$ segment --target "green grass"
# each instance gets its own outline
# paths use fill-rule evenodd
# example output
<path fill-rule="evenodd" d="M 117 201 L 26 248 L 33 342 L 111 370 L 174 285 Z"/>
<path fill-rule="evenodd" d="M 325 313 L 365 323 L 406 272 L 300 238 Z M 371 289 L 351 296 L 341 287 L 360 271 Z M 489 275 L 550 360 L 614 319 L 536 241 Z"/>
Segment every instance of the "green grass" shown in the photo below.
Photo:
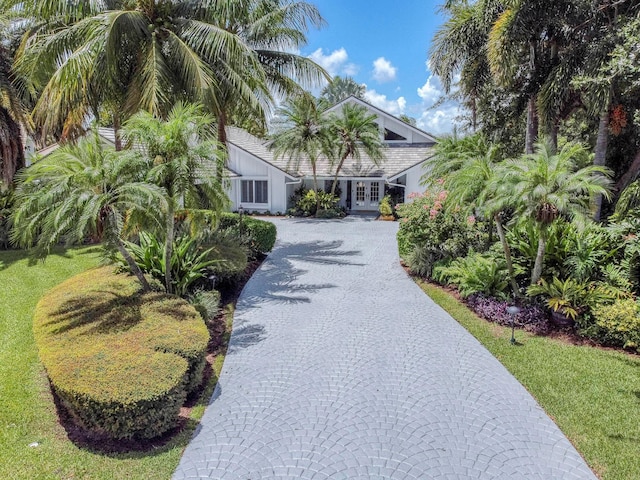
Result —
<path fill-rule="evenodd" d="M 199 403 L 193 410 L 188 426 L 167 444 L 151 451 L 109 455 L 93 452 L 77 446 L 69 440 L 66 433 L 59 423 L 45 374 L 39 361 L 32 331 L 32 321 L 35 305 L 45 292 L 62 281 L 99 263 L 99 256 L 94 248 L 55 252 L 44 262 L 31 265 L 23 252 L 0 252 L 0 479 L 20 479 L 168 479 L 174 470 L 212 391 L 218 372 L 214 375 Z M 40 445 L 35 448 L 28 447 L 34 441 Z"/>
<path fill-rule="evenodd" d="M 516 338 L 521 345 L 517 346 L 510 345 L 510 329 L 484 321 L 442 289 L 422 282 L 418 282 L 423 290 L 472 334 L 523 384 L 545 410 L 551 416 L 596 473 L 604 480 L 636 480 L 640 478 L 640 358 L 616 351 L 567 344 L 559 340 L 516 331 Z"/>

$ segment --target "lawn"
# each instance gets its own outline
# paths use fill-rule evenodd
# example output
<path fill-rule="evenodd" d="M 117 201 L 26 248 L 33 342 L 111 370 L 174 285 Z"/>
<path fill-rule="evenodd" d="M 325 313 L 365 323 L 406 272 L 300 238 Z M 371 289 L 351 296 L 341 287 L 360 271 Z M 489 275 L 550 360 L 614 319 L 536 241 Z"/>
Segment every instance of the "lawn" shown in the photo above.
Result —
<path fill-rule="evenodd" d="M 513 347 L 509 342 L 511 330 L 488 322 L 479 318 L 447 292 L 430 284 L 419 282 L 423 290 L 480 341 L 528 390 L 555 421 L 597 474 L 604 480 L 636 480 L 640 478 L 640 357 L 616 351 L 584 346 L 571 345 L 556 339 L 532 335 L 521 331 L 515 331 L 519 345 Z"/>
<path fill-rule="evenodd" d="M 191 436 L 197 420 L 201 415 L 208 400 L 215 381 L 214 375 L 199 403 L 192 410 L 189 426 L 165 445 L 147 452 L 108 455 L 94 452 L 79 447 L 69 440 L 65 431 L 59 424 L 46 377 L 39 361 L 32 331 L 32 317 L 36 303 L 47 290 L 64 280 L 99 263 L 99 257 L 95 249 L 86 248 L 74 250 L 60 251 L 47 258 L 46 262 L 31 265 L 23 252 L 0 252 L 0 478 L 5 479 L 163 479 L 168 479 L 177 465 L 183 450 Z M 222 362 L 222 356 L 218 356 L 214 365 L 217 375 Z M 39 446 L 31 447 L 35 442 Z"/>

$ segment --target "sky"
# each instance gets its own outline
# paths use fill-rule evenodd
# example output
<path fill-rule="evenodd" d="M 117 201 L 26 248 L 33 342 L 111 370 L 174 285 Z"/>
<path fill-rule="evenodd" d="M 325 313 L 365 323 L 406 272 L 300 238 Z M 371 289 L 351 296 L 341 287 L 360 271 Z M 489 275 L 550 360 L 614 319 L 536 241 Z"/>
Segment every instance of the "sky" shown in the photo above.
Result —
<path fill-rule="evenodd" d="M 301 54 L 310 57 L 325 68 L 331 75 L 350 76 L 367 86 L 366 100 L 394 115 L 405 114 L 416 119 L 419 128 L 436 135 L 452 132 L 455 117 L 459 114 L 456 102 L 447 102 L 433 109 L 429 108 L 443 95 L 441 82 L 429 71 L 427 63 L 430 42 L 436 30 L 445 19 L 437 10 L 442 0 L 312 0 L 328 24 L 322 30 L 311 30 L 308 34 L 308 45 L 301 50 Z"/>

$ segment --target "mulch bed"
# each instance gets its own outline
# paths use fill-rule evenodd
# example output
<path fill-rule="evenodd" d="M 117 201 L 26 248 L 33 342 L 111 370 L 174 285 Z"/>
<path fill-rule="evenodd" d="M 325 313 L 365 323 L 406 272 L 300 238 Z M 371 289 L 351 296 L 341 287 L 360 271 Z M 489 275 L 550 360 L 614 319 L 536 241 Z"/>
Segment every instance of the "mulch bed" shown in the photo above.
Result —
<path fill-rule="evenodd" d="M 235 305 L 245 285 L 267 256 L 264 256 L 249 263 L 240 281 L 231 285 L 225 285 L 220 288 L 221 296 L 221 307 L 217 316 L 206 323 L 211 337 L 208 346 L 202 383 L 199 389 L 190 395 L 185 404 L 181 409 L 177 426 L 162 436 L 151 440 L 117 440 L 99 432 L 89 431 L 77 424 L 75 420 L 64 406 L 52 388 L 51 391 L 60 423 L 66 433 L 67 438 L 77 446 L 81 448 L 109 455 L 113 455 L 131 452 L 142 452 L 156 450 L 166 445 L 189 424 L 189 419 L 192 408 L 196 406 L 209 382 L 214 374 L 212 366 L 218 356 L 226 353 L 229 335 L 227 328 L 226 307 L 231 304 Z"/>

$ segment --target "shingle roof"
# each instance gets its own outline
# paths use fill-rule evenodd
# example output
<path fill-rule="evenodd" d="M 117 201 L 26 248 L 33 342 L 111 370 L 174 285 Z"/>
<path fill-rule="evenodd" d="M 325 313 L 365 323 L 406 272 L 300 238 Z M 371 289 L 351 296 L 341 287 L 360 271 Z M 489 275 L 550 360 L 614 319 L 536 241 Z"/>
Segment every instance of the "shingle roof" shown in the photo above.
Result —
<path fill-rule="evenodd" d="M 338 177 L 378 177 L 393 178 L 412 167 L 417 165 L 433 155 L 433 144 L 410 144 L 406 145 L 392 144 L 384 150 L 385 160 L 377 167 L 366 154 L 358 161 L 350 158 L 346 160 Z M 290 175 L 297 177 L 304 176 L 311 176 L 312 172 L 309 164 L 302 159 L 297 166 L 295 160 L 291 160 L 287 157 L 275 158 L 273 153 L 268 147 L 268 141 L 260 139 L 239 128 L 233 127 L 227 127 L 228 142 L 258 158 L 259 158 Z M 321 157 L 317 163 L 317 175 L 321 177 L 332 177 L 334 169 L 330 167 L 330 161 L 325 157 Z"/>

